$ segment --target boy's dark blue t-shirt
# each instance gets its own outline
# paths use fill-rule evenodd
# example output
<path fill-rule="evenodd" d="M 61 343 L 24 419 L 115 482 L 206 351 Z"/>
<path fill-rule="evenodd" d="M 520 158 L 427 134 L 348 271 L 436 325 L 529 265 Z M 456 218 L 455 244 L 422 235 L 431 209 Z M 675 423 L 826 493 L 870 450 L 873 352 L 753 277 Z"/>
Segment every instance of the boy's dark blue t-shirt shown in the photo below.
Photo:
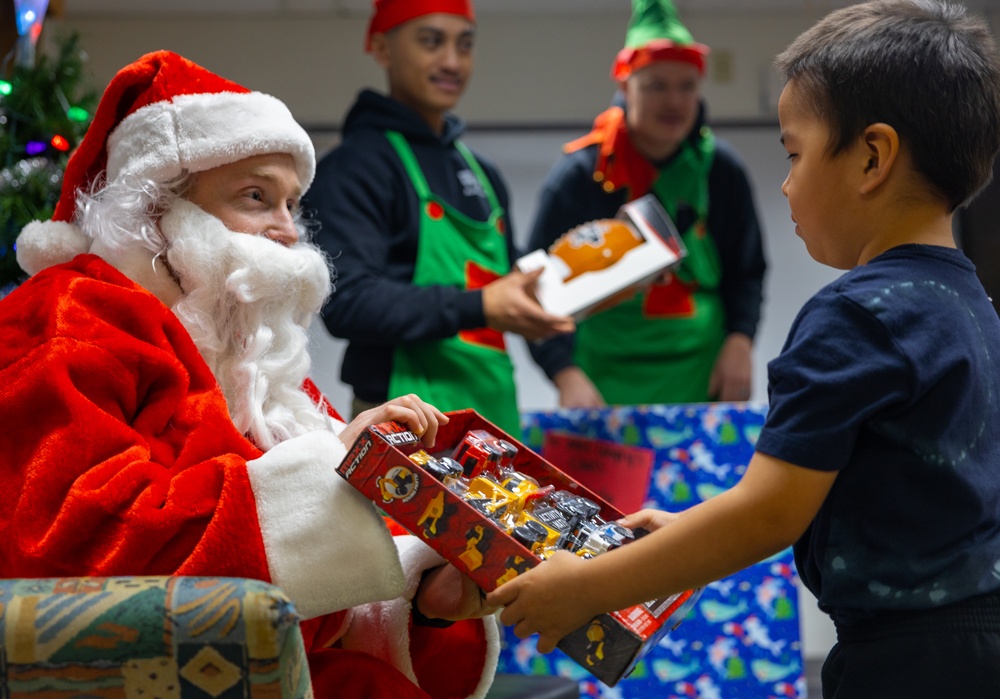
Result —
<path fill-rule="evenodd" d="M 840 471 L 815 521 L 794 547 L 799 574 L 825 610 L 840 624 L 888 611 L 934 608 L 1000 588 L 1000 321 L 968 259 L 956 249 L 907 244 L 891 250 L 849 272 L 817 293 L 798 314 L 780 356 L 768 364 L 770 411 L 757 444 L 758 451 L 809 469 Z"/>

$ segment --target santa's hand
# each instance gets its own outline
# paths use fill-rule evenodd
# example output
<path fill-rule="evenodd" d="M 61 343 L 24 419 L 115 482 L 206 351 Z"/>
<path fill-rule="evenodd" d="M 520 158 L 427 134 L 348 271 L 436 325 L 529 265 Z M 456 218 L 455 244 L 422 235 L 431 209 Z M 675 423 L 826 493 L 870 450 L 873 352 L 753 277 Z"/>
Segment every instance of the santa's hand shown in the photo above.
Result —
<path fill-rule="evenodd" d="M 372 425 L 392 421 L 400 423 L 420 438 L 426 446 L 431 446 L 435 443 L 438 427 L 448 422 L 449 418 L 436 408 L 412 393 L 389 401 L 380 406 L 360 413 L 349 423 L 339 435 L 341 440 L 349 449 L 365 429 Z"/>
<path fill-rule="evenodd" d="M 586 624 L 602 611 L 586 574 L 588 562 L 567 551 L 558 551 L 543 562 L 501 586 L 487 595 L 486 604 L 504 607 L 499 618 L 504 625 L 512 626 L 516 637 L 525 638 L 534 633 L 539 633 L 537 648 L 540 653 L 550 653 L 564 636 Z"/>
<path fill-rule="evenodd" d="M 496 607 L 491 607 L 486 604 L 484 593 L 478 585 L 454 566 L 449 564 L 426 571 L 422 578 L 413 602 L 422 615 L 429 618 L 453 621 L 464 619 L 483 617 L 496 611 Z"/>

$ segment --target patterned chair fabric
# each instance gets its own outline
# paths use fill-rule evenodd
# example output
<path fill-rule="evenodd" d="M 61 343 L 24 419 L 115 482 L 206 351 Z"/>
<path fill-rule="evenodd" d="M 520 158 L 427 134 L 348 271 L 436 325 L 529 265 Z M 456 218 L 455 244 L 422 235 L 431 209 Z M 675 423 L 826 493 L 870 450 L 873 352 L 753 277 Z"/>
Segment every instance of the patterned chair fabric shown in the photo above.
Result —
<path fill-rule="evenodd" d="M 298 616 L 290 600 L 275 586 L 253 579 L 178 577 L 0 579 L 0 699 L 14 699 L 24 696 L 58 699 L 84 697 L 96 699 L 261 698 L 271 699 L 313 697 Z"/>

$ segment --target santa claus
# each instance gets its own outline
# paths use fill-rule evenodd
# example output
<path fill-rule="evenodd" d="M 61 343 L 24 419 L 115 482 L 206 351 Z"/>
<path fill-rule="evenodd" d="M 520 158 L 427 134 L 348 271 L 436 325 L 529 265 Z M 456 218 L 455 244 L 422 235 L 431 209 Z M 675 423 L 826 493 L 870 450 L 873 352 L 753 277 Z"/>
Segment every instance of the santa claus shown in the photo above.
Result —
<path fill-rule="evenodd" d="M 144 56 L 115 75 L 101 99 L 93 124 L 66 167 L 62 195 L 52 220 L 30 224 L 17 240 L 18 262 L 33 277 L 0 302 L 0 475 L 0 577 L 91 575 L 197 575 L 248 577 L 274 582 L 291 597 L 302 617 L 317 696 L 453 697 L 486 695 L 496 665 L 498 634 L 476 586 L 414 537 L 393 536 L 374 508 L 335 472 L 347 448 L 368 424 L 399 420 L 430 443 L 445 416 L 413 395 L 395 400 L 344 424 L 308 379 L 307 326 L 332 289 L 324 255 L 311 245 L 296 207 L 315 174 L 312 141 L 279 100 L 232 83 L 173 53 L 159 52 Z"/>

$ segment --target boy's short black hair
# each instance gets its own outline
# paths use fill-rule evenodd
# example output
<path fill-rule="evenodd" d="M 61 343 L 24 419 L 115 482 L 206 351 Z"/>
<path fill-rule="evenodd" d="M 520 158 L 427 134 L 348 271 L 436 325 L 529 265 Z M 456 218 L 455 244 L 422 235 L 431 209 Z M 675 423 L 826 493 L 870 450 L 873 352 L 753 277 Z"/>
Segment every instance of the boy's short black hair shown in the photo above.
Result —
<path fill-rule="evenodd" d="M 776 66 L 784 81 L 795 80 L 808 105 L 831 129 L 830 156 L 837 155 L 847 149 L 869 124 L 882 122 L 894 127 L 908 148 L 915 167 L 948 204 L 949 212 L 967 202 L 991 180 L 993 162 L 1000 147 L 1000 60 L 995 42 L 985 21 L 967 14 L 965 7 L 932 0 L 876 0 L 834 11 L 800 36 L 776 58 Z"/>

